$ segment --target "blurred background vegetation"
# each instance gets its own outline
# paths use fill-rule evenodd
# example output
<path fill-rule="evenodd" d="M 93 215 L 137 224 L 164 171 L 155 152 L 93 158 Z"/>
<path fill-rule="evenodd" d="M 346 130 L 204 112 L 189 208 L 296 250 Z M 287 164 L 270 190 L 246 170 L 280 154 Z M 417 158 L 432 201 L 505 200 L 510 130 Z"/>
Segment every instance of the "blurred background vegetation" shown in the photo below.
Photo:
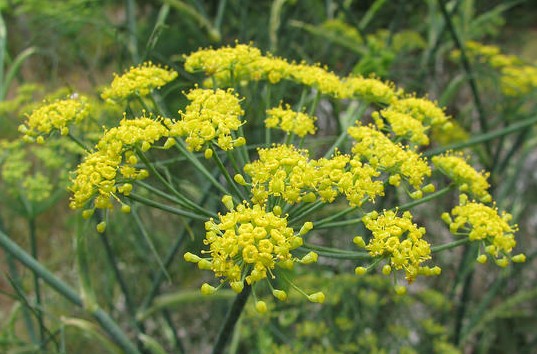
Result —
<path fill-rule="evenodd" d="M 0 0 L 0 138 L 7 142 L 17 137 L 17 126 L 40 100 L 80 93 L 99 99 L 94 90 L 110 83 L 113 71 L 120 73 L 129 66 L 149 60 L 177 69 L 181 79 L 163 90 L 162 96 L 173 112 L 182 104 L 170 93 L 190 87 L 201 79 L 182 70 L 183 55 L 202 47 L 253 42 L 259 49 L 292 60 L 323 64 L 341 76 L 353 73 L 390 80 L 406 90 L 435 99 L 455 118 L 457 131 L 436 132 L 437 147 L 461 143 L 470 137 L 507 129 L 537 116 L 537 83 L 512 95 L 501 91 L 502 72 L 468 53 L 469 67 L 453 53 L 470 40 L 498 46 L 503 53 L 516 55 L 523 65 L 537 67 L 537 3 L 533 1 L 339 0 L 219 0 L 110 1 L 98 0 Z M 401 298 L 389 293 L 390 282 L 374 275 L 363 280 L 341 275 L 349 264 L 321 262 L 318 271 L 331 276 L 321 285 L 333 298 L 322 306 L 303 304 L 299 298 L 272 310 L 269 318 L 246 312 L 229 351 L 239 353 L 341 352 L 400 353 L 533 353 L 537 347 L 536 229 L 537 223 L 537 156 L 533 125 L 525 129 L 487 139 L 484 144 L 471 147 L 478 157 L 473 163 L 490 171 L 492 190 L 499 207 L 512 213 L 520 227 L 518 234 L 519 249 L 528 255 L 527 263 L 500 270 L 492 265 L 468 265 L 475 257 L 468 250 L 439 255 L 443 276 L 412 285 L 409 296 Z M 139 210 L 159 259 L 152 254 L 141 230 L 125 217 L 112 224 L 105 242 L 96 235 L 88 239 L 88 261 L 100 304 L 128 331 L 134 327 L 128 314 L 129 303 L 141 304 L 151 290 L 153 276 L 165 262 L 170 277 L 157 287 L 151 311 L 142 315 L 145 332 L 158 340 L 147 352 L 209 352 L 230 300 L 226 295 L 200 303 L 196 295 L 202 274 L 180 260 L 185 248 L 202 247 L 194 238 L 204 227 L 152 210 Z M 68 208 L 67 175 L 46 174 L 55 166 L 75 164 L 81 153 L 67 146 L 51 147 L 48 152 L 39 148 L 4 145 L 0 154 L 3 176 L 0 180 L 0 228 L 25 249 L 30 249 L 29 235 L 36 238 L 40 261 L 69 284 L 78 284 L 73 243 L 76 219 Z M 0 250 L 0 353 L 43 353 L 36 345 L 38 317 L 31 273 Z M 42 295 L 47 304 L 45 316 L 49 353 L 90 353 L 116 350 L 83 312 L 47 288 Z M 32 162 L 26 169 L 44 171 L 55 193 L 45 200 L 34 202 L 19 190 L 14 192 L 5 175 L 23 160 Z M 432 211 L 423 210 L 419 222 L 437 231 L 441 222 Z M 328 139 L 338 134 L 336 122 L 320 119 L 321 131 Z M 125 284 L 119 284 L 116 271 L 106 264 L 107 251 L 112 249 Z M 103 107 L 100 115 L 102 124 L 122 118 Z M 339 106 L 324 101 L 320 109 L 337 116 Z M 318 278 L 305 275 L 302 283 L 317 287 Z M 177 233 L 181 232 L 188 236 L 172 250 Z M 322 235 L 338 247 L 338 235 Z M 355 232 L 348 228 L 340 229 L 341 236 Z M 453 204 L 453 196 L 446 196 L 442 203 Z M 122 286 L 129 288 L 130 299 L 125 298 Z"/>

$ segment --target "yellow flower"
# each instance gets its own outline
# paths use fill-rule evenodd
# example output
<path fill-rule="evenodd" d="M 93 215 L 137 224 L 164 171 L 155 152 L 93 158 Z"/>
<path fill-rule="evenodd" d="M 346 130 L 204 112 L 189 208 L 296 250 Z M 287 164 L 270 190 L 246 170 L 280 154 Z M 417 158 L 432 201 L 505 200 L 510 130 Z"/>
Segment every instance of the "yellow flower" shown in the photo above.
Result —
<path fill-rule="evenodd" d="M 185 260 L 200 265 L 204 260 L 209 266 L 203 266 L 204 269 L 208 268 L 214 272 L 215 276 L 230 284 L 235 291 L 242 292 L 242 286 L 236 286 L 245 282 L 251 285 L 268 278 L 274 279 L 276 265 L 287 267 L 300 260 L 292 256 L 291 251 L 301 246 L 303 242 L 301 236 L 288 227 L 286 218 L 279 217 L 272 212 L 268 212 L 261 206 L 257 204 L 250 206 L 246 204 L 241 204 L 224 215 L 219 215 L 219 222 L 212 219 L 205 223 L 206 233 L 204 244 L 208 246 L 209 250 L 201 252 L 210 256 L 202 259 L 190 253 L 185 254 Z M 285 297 L 282 292 L 275 292 L 275 296 L 281 299 Z"/>
<path fill-rule="evenodd" d="M 86 98 L 82 96 L 58 100 L 44 105 L 34 110 L 27 118 L 25 124 L 19 126 L 19 131 L 25 135 L 25 139 L 33 141 L 37 138 L 38 143 L 43 141 L 43 136 L 49 134 L 54 130 L 59 131 L 62 135 L 66 135 L 69 131 L 68 124 L 75 123 L 81 121 L 89 116 L 89 106 Z"/>
<path fill-rule="evenodd" d="M 394 84 L 389 82 L 382 82 L 381 80 L 374 78 L 364 78 L 359 76 L 355 77 L 351 76 L 342 80 L 342 98 L 348 98 L 355 97 L 363 100 L 369 102 L 384 104 L 389 104 L 401 93 L 396 91 Z"/>
<path fill-rule="evenodd" d="M 481 241 L 485 246 L 485 251 L 498 260 L 510 255 L 513 249 L 516 245 L 514 234 L 517 230 L 517 226 L 508 224 L 512 217 L 509 213 L 504 212 L 499 214 L 497 209 L 477 202 L 468 202 L 466 198 L 462 198 L 462 203 L 451 210 L 451 217 L 448 213 L 443 214 L 443 220 L 447 222 L 452 233 L 462 234 L 466 234 L 470 241 Z"/>
<path fill-rule="evenodd" d="M 394 100 L 388 108 L 390 110 L 408 115 L 421 122 L 425 126 L 441 126 L 448 122 L 449 118 L 445 115 L 444 110 L 438 107 L 436 103 L 424 98 L 409 97 L 406 98 Z"/>
<path fill-rule="evenodd" d="M 278 128 L 288 133 L 292 133 L 302 138 L 303 137 L 308 134 L 315 135 L 316 128 L 314 124 L 317 118 L 301 112 L 296 112 L 292 110 L 288 104 L 285 108 L 281 106 L 267 110 L 267 117 L 265 120 L 265 124 L 267 128 Z"/>
<path fill-rule="evenodd" d="M 388 123 L 394 135 L 401 138 L 407 139 L 408 141 L 418 145 L 429 145 L 429 139 L 426 133 L 427 129 L 422 123 L 422 122 L 407 114 L 388 109 L 384 109 L 379 112 L 373 112 L 372 117 L 379 130 L 383 130 L 385 127 L 384 120 Z"/>
<path fill-rule="evenodd" d="M 406 210 L 400 218 L 395 211 L 385 211 L 381 214 L 374 212 L 365 215 L 362 220 L 365 227 L 371 231 L 373 236 L 365 248 L 372 257 L 389 257 L 389 267 L 383 266 L 383 274 L 390 274 L 392 269 L 401 270 L 405 270 L 406 278 L 410 283 L 415 279 L 417 275 L 437 275 L 440 269 L 437 267 L 431 268 L 420 265 L 431 258 L 430 244 L 422 238 L 426 232 L 424 227 L 419 227 L 412 222 L 412 214 Z M 362 268 L 356 270 L 356 274 L 363 274 Z M 357 238 L 358 244 L 361 239 Z"/>
<path fill-rule="evenodd" d="M 227 86 L 232 85 L 232 79 L 238 81 L 258 77 L 262 75 L 259 71 L 258 63 L 263 57 L 260 50 L 250 45 L 240 44 L 237 43 L 234 47 L 228 46 L 217 49 L 201 49 L 185 57 L 185 62 L 184 67 L 187 72 L 197 72 L 202 71 L 206 74 L 213 77 L 219 86 Z"/>
<path fill-rule="evenodd" d="M 373 127 L 358 126 L 348 128 L 348 134 L 357 141 L 351 149 L 355 160 L 362 161 L 366 161 L 372 168 L 386 172 L 393 176 L 399 175 L 409 182 L 417 191 L 421 191 L 422 186 L 425 177 L 431 175 L 431 171 L 426 160 L 417 153 L 393 142 L 385 135 Z M 392 180 L 391 182 L 396 183 L 397 181 Z"/>
<path fill-rule="evenodd" d="M 457 155 L 450 154 L 446 155 L 440 156 L 435 156 L 431 159 L 434 165 L 444 174 L 454 181 L 462 192 L 468 193 L 483 202 L 488 202 L 492 201 L 492 197 L 488 192 L 489 184 L 487 180 L 489 174 L 484 172 L 479 172 L 469 165 L 462 154 Z"/>
<path fill-rule="evenodd" d="M 280 145 L 270 148 L 258 149 L 259 159 L 245 165 L 243 170 L 251 177 L 252 183 L 252 200 L 256 203 L 265 204 L 269 195 L 281 197 L 289 204 L 294 204 L 302 201 L 309 191 L 314 189 L 315 177 L 314 179 L 315 170 L 308 162 L 308 155 L 307 150 L 299 150 L 291 145 Z"/>
<path fill-rule="evenodd" d="M 233 138 L 233 135 L 243 123 L 240 119 L 244 112 L 240 105 L 240 99 L 230 88 L 226 91 L 219 89 L 216 90 L 195 88 L 185 95 L 190 102 L 184 111 L 178 111 L 182 118 L 177 121 L 165 121 L 169 128 L 171 136 L 184 136 L 187 148 L 192 151 L 198 151 L 207 146 L 207 143 L 212 142 L 219 146 L 223 150 L 230 150 L 237 146 L 244 145 L 245 142 L 244 138 Z"/>
<path fill-rule="evenodd" d="M 179 75 L 173 70 L 157 66 L 150 62 L 146 62 L 138 66 L 132 67 L 121 76 L 116 75 L 109 87 L 105 88 L 100 96 L 105 100 L 119 101 L 124 100 L 134 95 L 147 96 L 153 89 L 157 89 L 174 80 Z"/>
<path fill-rule="evenodd" d="M 128 195 L 132 189 L 131 181 L 138 179 L 142 179 L 148 176 L 147 170 L 138 170 L 134 167 L 138 161 L 134 153 L 135 148 L 145 151 L 161 138 L 169 135 L 168 130 L 160 121 L 145 117 L 134 119 L 123 119 L 118 126 L 106 131 L 96 146 L 96 150 L 86 156 L 84 160 L 77 168 L 70 189 L 73 193 L 70 204 L 71 208 L 82 208 L 94 197 L 94 208 L 107 209 L 113 207 L 111 197 L 118 198 L 117 193 Z M 122 184 L 118 186 L 116 181 L 121 175 Z"/>

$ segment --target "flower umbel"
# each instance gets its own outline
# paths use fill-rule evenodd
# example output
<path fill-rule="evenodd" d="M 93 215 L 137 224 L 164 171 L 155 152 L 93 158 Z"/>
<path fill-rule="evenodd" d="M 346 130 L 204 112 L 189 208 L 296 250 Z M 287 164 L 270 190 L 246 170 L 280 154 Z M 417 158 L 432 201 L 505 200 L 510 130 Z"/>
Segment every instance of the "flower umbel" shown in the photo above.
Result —
<path fill-rule="evenodd" d="M 63 135 L 67 135 L 69 131 L 68 125 L 73 122 L 79 122 L 89 116 L 89 105 L 85 97 L 81 96 L 77 97 L 58 100 L 35 109 L 27 118 L 25 124 L 19 126 L 19 131 L 24 134 L 24 139 L 32 141 L 35 139 L 38 143 L 44 142 L 44 136 L 50 134 L 53 130 L 57 130 Z"/>
<path fill-rule="evenodd" d="M 149 173 L 145 170 L 139 170 L 134 167 L 139 161 L 134 152 L 136 148 L 145 152 L 160 138 L 168 136 L 168 130 L 160 121 L 145 117 L 134 119 L 123 119 L 119 126 L 106 131 L 96 146 L 96 151 L 89 154 L 77 168 L 70 189 L 73 193 L 70 204 L 71 208 L 82 208 L 95 196 L 94 207 L 102 209 L 112 208 L 111 196 L 117 198 L 117 192 L 126 195 L 130 194 L 132 187 L 130 182 L 147 177 Z M 117 177 L 121 177 L 122 183 L 118 186 Z"/>
<path fill-rule="evenodd" d="M 450 231 L 454 233 L 467 235 L 470 241 L 481 241 L 487 253 L 494 258 L 499 266 L 507 266 L 511 254 L 513 249 L 516 245 L 514 234 L 517 230 L 517 225 L 510 225 L 509 222 L 512 218 L 511 214 L 503 212 L 500 215 L 497 209 L 477 202 L 469 202 L 465 195 L 461 195 L 461 205 L 454 207 L 451 212 L 451 215 L 447 213 L 442 214 L 442 219 L 449 224 Z M 517 261 L 517 256 L 513 256 L 513 261 Z"/>
<path fill-rule="evenodd" d="M 173 70 L 157 66 L 150 62 L 146 62 L 138 66 L 132 67 L 122 75 L 116 75 L 109 87 L 105 88 L 100 96 L 105 100 L 119 101 L 124 100 L 134 95 L 147 96 L 153 89 L 157 89 L 174 80 L 179 75 Z"/>
<path fill-rule="evenodd" d="M 180 110 L 181 120 L 167 123 L 172 136 L 184 136 L 187 147 L 190 151 L 199 151 L 211 141 L 217 145 L 223 150 L 230 150 L 238 146 L 244 145 L 246 141 L 243 137 L 235 138 L 233 135 L 243 123 L 240 119 L 244 112 L 240 105 L 240 98 L 236 95 L 232 89 L 224 90 L 218 89 L 216 90 L 196 88 L 188 92 L 186 96 L 190 102 L 184 112 Z"/>
<path fill-rule="evenodd" d="M 274 279 L 276 276 L 274 271 L 277 266 L 288 268 L 292 267 L 294 262 L 299 262 L 300 260 L 292 256 L 291 251 L 301 246 L 303 242 L 301 235 L 294 232 L 292 228 L 288 227 L 286 218 L 280 217 L 271 212 L 267 212 L 264 207 L 257 204 L 251 206 L 247 204 L 241 204 L 224 215 L 219 216 L 220 221 L 210 220 L 205 223 L 206 233 L 204 243 L 210 249 L 201 253 L 209 255 L 206 259 L 189 253 L 185 254 L 185 260 L 198 264 L 199 268 L 212 270 L 217 277 L 230 284 L 231 288 L 237 292 L 242 292 L 244 281 L 251 285 L 265 279 Z"/>
<path fill-rule="evenodd" d="M 288 133 L 292 133 L 302 138 L 308 134 L 314 135 L 316 130 L 314 123 L 316 118 L 304 113 L 291 110 L 289 104 L 284 107 L 280 106 L 267 110 L 267 117 L 265 120 L 265 124 L 267 128 L 278 128 Z"/>
<path fill-rule="evenodd" d="M 419 227 L 412 222 L 412 214 L 408 211 L 404 212 L 400 218 L 395 211 L 388 210 L 380 214 L 373 212 L 365 215 L 362 220 L 366 228 L 370 230 L 373 236 L 367 246 L 361 237 L 356 237 L 354 241 L 359 247 L 364 247 L 372 257 L 389 257 L 388 267 L 383 268 L 383 274 L 390 274 L 391 269 L 404 270 L 406 275 L 406 279 L 411 282 L 415 279 L 417 275 L 437 275 L 441 272 L 439 267 L 428 268 L 420 265 L 431 258 L 431 253 L 430 244 L 422 238 L 426 231 L 424 227 Z M 356 274 L 363 273 L 363 267 L 358 268 Z"/>

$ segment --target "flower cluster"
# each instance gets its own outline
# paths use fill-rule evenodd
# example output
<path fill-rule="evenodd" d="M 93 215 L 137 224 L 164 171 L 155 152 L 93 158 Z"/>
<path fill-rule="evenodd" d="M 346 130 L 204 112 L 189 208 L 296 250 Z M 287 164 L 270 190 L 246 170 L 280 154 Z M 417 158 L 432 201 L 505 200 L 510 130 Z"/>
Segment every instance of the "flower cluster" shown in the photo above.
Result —
<path fill-rule="evenodd" d="M 303 137 L 308 134 L 315 134 L 316 129 L 314 124 L 317 118 L 304 113 L 291 110 L 289 104 L 284 107 L 280 106 L 267 110 L 267 117 L 265 120 L 265 124 L 267 128 L 278 128 L 288 133 L 292 133 L 302 138 Z"/>
<path fill-rule="evenodd" d="M 467 193 L 483 202 L 488 202 L 492 201 L 492 197 L 488 192 L 489 184 L 487 180 L 489 174 L 485 172 L 478 172 L 470 165 L 466 161 L 462 154 L 457 155 L 451 154 L 446 155 L 435 156 L 431 159 L 434 165 L 444 174 L 454 181 L 458 185 L 461 192 Z"/>
<path fill-rule="evenodd" d="M 441 126 L 448 122 L 448 118 L 442 109 L 434 102 L 424 98 L 410 97 L 394 100 L 391 104 L 388 109 L 397 112 L 406 114 L 420 121 L 425 126 Z"/>
<path fill-rule="evenodd" d="M 173 70 L 157 66 L 150 62 L 146 62 L 138 66 L 132 67 L 122 75 L 116 75 L 109 87 L 104 89 L 101 96 L 104 100 L 121 101 L 126 99 L 134 95 L 142 96 L 147 96 L 153 89 L 157 89 L 174 80 L 179 75 Z"/>
<path fill-rule="evenodd" d="M 236 44 L 235 48 L 230 46 L 217 49 L 201 49 L 185 57 L 185 70 L 189 72 L 203 71 L 214 80 L 207 83 L 216 84 L 221 87 L 231 85 L 235 82 L 255 80 L 268 80 L 272 85 L 284 80 L 289 80 L 304 85 L 316 88 L 320 93 L 341 98 L 357 97 L 368 101 L 388 104 L 397 94 L 392 84 L 383 82 L 374 78 L 351 77 L 343 79 L 319 65 L 311 65 L 304 63 L 291 63 L 284 59 L 268 55 L 263 55 L 260 50 L 250 45 Z"/>
<path fill-rule="evenodd" d="M 381 104 L 388 104 L 398 97 L 403 92 L 400 90 L 396 90 L 394 84 L 389 82 L 384 82 L 375 78 L 366 78 L 358 76 L 352 76 L 342 80 L 342 89 L 343 93 L 341 96 L 345 98 L 357 97 L 367 102 L 371 102 Z"/>
<path fill-rule="evenodd" d="M 44 136 L 50 134 L 53 130 L 57 130 L 63 135 L 69 134 L 69 124 L 78 122 L 88 117 L 90 112 L 90 108 L 85 97 L 81 96 L 74 97 L 55 101 L 44 105 L 36 109 L 28 116 L 25 124 L 19 125 L 19 131 L 24 135 L 24 139 L 28 141 L 36 141 L 39 143 L 44 143 Z"/>
<path fill-rule="evenodd" d="M 346 155 L 337 154 L 331 158 L 309 159 L 307 150 L 299 150 L 291 145 L 280 145 L 270 148 L 258 149 L 259 159 L 244 166 L 244 172 L 251 177 L 252 185 L 252 200 L 256 203 L 266 203 L 268 196 L 280 197 L 289 204 L 295 204 L 301 202 L 313 202 L 318 199 L 325 203 L 332 203 L 338 195 L 344 194 L 351 206 L 361 205 L 366 200 L 371 200 L 384 193 L 383 182 L 373 179 L 381 174 L 372 167 Z"/>
<path fill-rule="evenodd" d="M 229 46 L 216 49 L 200 49 L 193 53 L 185 57 L 185 62 L 184 67 L 186 71 L 191 72 L 203 71 L 207 75 L 212 76 L 220 86 L 230 85 L 232 77 L 238 81 L 258 76 L 258 63 L 263 57 L 260 50 L 250 45 L 238 44 L 234 47 Z"/>
<path fill-rule="evenodd" d="M 323 202 L 332 202 L 339 192 L 345 196 L 351 207 L 360 206 L 366 201 L 374 201 L 376 197 L 384 195 L 384 186 L 381 180 L 375 180 L 375 178 L 380 176 L 380 172 L 368 164 L 364 164 L 355 158 L 351 158 L 347 155 L 336 155 L 329 159 L 320 159 L 312 162 L 318 172 L 318 193 Z"/>
<path fill-rule="evenodd" d="M 470 241 L 481 241 L 485 246 L 486 253 L 493 257 L 498 265 L 503 267 L 507 266 L 510 258 L 515 262 L 524 262 L 525 256 L 521 254 L 510 257 L 512 251 L 516 244 L 514 233 L 517 229 L 517 225 L 510 225 L 509 222 L 512 218 L 511 214 L 503 212 L 499 214 L 497 209 L 477 202 L 470 202 L 465 195 L 461 195 L 461 204 L 453 208 L 450 214 L 446 213 L 442 214 L 442 218 L 449 226 L 451 232 L 455 234 L 460 234 L 467 235 Z M 477 259 L 481 262 L 486 262 L 486 256 L 482 255 Z"/>
<path fill-rule="evenodd" d="M 414 187 L 416 191 L 410 195 L 414 198 L 421 198 L 422 191 L 429 192 L 432 185 L 422 186 L 425 177 L 431 175 L 431 170 L 425 159 L 415 152 L 393 142 L 384 134 L 371 126 L 357 126 L 348 128 L 348 134 L 357 141 L 352 148 L 352 152 L 357 160 L 366 160 L 373 168 L 390 173 L 389 183 L 398 187 L 402 178 L 406 180 Z"/>
<path fill-rule="evenodd" d="M 245 283 L 252 285 L 264 279 L 275 279 L 275 266 L 291 269 L 295 262 L 308 263 L 316 262 L 317 254 L 311 253 L 300 259 L 293 256 L 290 252 L 303 244 L 302 236 L 312 229 L 311 223 L 306 223 L 299 233 L 295 234 L 292 228 L 288 227 L 286 218 L 281 217 L 272 212 L 268 212 L 258 204 L 251 205 L 241 204 L 233 208 L 227 213 L 219 216 L 218 222 L 212 219 L 205 223 L 206 234 L 204 242 L 210 249 L 202 252 L 210 257 L 200 257 L 190 253 L 183 255 L 186 261 L 197 263 L 199 268 L 213 271 L 216 277 L 222 278 L 222 284 L 227 282 L 236 293 L 242 292 Z M 201 289 L 204 294 L 213 293 L 217 289 L 205 283 Z M 287 296 L 283 290 L 273 290 L 274 296 L 281 300 L 285 300 Z M 229 207 L 233 207 L 230 196 L 224 196 L 223 201 Z M 316 300 L 317 296 L 309 300 Z"/>
<path fill-rule="evenodd" d="M 355 237 L 354 241 L 358 246 L 367 250 L 372 257 L 389 258 L 389 262 L 383 267 L 383 274 L 390 274 L 392 269 L 400 270 L 404 270 L 409 283 L 413 281 L 417 275 L 438 275 L 440 272 L 440 268 L 436 266 L 432 268 L 421 266 L 421 264 L 431 258 L 431 253 L 430 244 L 422 238 L 426 231 L 424 227 L 419 227 L 412 222 L 412 217 L 411 213 L 407 211 L 403 213 L 402 217 L 397 216 L 397 211 L 385 210 L 381 215 L 375 211 L 365 215 L 362 220 L 366 228 L 371 231 L 372 237 L 367 245 L 361 236 Z M 363 274 L 368 270 L 363 267 L 356 267 L 356 274 Z"/>
<path fill-rule="evenodd" d="M 292 145 L 278 145 L 271 148 L 262 148 L 258 149 L 259 158 L 255 161 L 249 163 L 244 166 L 245 173 L 250 176 L 252 183 L 251 193 L 253 203 L 265 204 L 269 195 L 280 197 L 288 203 L 293 204 L 303 201 L 315 201 L 316 197 L 313 193 L 309 193 L 314 189 L 315 171 L 309 163 L 307 150 L 299 150 Z"/>
<path fill-rule="evenodd" d="M 236 132 L 243 123 L 240 119 L 244 112 L 240 105 L 240 98 L 230 89 L 226 91 L 219 89 L 216 90 L 196 88 L 188 92 L 186 96 L 190 102 L 184 111 L 178 111 L 182 118 L 177 121 L 171 121 L 167 122 L 168 127 L 172 136 L 181 136 L 186 137 L 185 140 L 187 147 L 190 151 L 198 151 L 207 145 L 207 143 L 212 141 L 218 145 L 222 150 L 230 150 L 238 146 L 246 144 L 244 137 L 234 138 L 232 133 Z"/>
<path fill-rule="evenodd" d="M 147 177 L 149 173 L 145 170 L 139 170 L 134 167 L 138 161 L 135 152 L 138 148 L 141 152 L 149 150 L 153 144 L 163 137 L 167 137 L 170 131 L 158 120 L 146 117 L 141 117 L 136 119 L 123 119 L 118 126 L 106 131 L 96 146 L 96 150 L 88 155 L 77 168 L 70 189 L 73 193 L 70 204 L 71 208 L 81 208 L 86 206 L 87 202 L 94 198 L 93 208 L 106 209 L 113 208 L 112 197 L 118 200 L 117 193 L 128 196 L 132 190 L 131 181 Z"/>
<path fill-rule="evenodd" d="M 466 44 L 466 49 L 470 58 L 489 65 L 493 68 L 499 70 L 500 76 L 500 86 L 503 93 L 507 96 L 515 97 L 524 95 L 537 89 L 537 66 L 524 64 L 517 56 L 503 54 L 497 46 L 490 45 L 486 45 L 473 41 L 468 41 Z M 461 53 L 457 51 L 453 53 L 453 57 L 458 58 Z"/>
<path fill-rule="evenodd" d="M 419 145 L 429 145 L 429 139 L 426 133 L 426 127 L 418 120 L 407 114 L 388 109 L 384 109 L 379 112 L 373 112 L 372 117 L 378 129 L 382 130 L 385 129 L 385 125 L 384 120 L 388 123 L 391 130 L 396 137 L 406 139 L 410 142 Z"/>

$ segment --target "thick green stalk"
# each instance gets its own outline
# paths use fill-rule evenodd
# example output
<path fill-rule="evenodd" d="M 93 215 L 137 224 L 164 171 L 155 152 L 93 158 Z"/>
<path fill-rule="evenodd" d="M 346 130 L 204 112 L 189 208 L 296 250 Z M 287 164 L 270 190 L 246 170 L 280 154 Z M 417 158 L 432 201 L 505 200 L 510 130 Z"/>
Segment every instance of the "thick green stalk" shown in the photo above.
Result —
<path fill-rule="evenodd" d="M 36 312 L 39 329 L 41 346 L 40 350 L 46 350 L 45 333 L 45 326 L 43 316 L 43 303 L 42 301 L 40 283 L 38 274 L 34 272 L 33 274 L 34 278 L 34 291 L 37 310 Z M 34 259 L 38 260 L 38 252 L 35 217 L 31 217 L 28 221 L 29 230 L 30 234 L 30 242 L 31 254 Z"/>
<path fill-rule="evenodd" d="M 129 290 L 126 282 L 119 269 L 117 260 L 107 236 L 106 231 L 99 235 L 105 250 L 106 255 L 109 263 L 112 268 L 114 275 L 122 293 L 125 299 L 126 308 L 138 332 L 145 333 L 145 329 L 142 323 L 139 323 L 136 319 L 136 312 L 133 300 L 131 294 Z"/>
<path fill-rule="evenodd" d="M 224 353 L 225 348 L 229 340 L 233 334 L 234 328 L 241 315 L 252 289 L 251 285 L 245 284 L 245 285 L 241 293 L 236 296 L 235 300 L 227 313 L 225 321 L 222 326 L 219 333 L 214 347 L 212 353 L 217 354 Z"/>
<path fill-rule="evenodd" d="M 10 239 L 4 232 L 0 231 L 0 246 L 32 271 L 39 275 L 40 278 L 66 299 L 80 308 L 84 308 L 83 302 L 78 293 L 52 273 Z M 138 350 L 113 319 L 105 312 L 101 308 L 90 313 L 97 321 L 110 337 L 128 354 L 141 354 Z"/>
<path fill-rule="evenodd" d="M 461 60 L 464 70 L 467 76 L 474 102 L 478 113 L 478 117 L 481 129 L 481 131 L 485 133 L 489 130 L 487 120 L 478 90 L 475 78 L 463 44 L 456 30 L 450 15 L 447 11 L 445 4 L 445 0 L 438 0 L 439 7 L 446 23 L 447 27 L 456 46 L 460 52 Z M 490 145 L 486 144 L 485 149 L 489 158 L 491 157 L 492 153 Z"/>
<path fill-rule="evenodd" d="M 535 116 L 512 124 L 505 128 L 490 132 L 473 136 L 471 139 L 464 141 L 444 146 L 426 151 L 423 155 L 427 157 L 438 155 L 447 151 L 452 150 L 457 150 L 468 147 L 476 145 L 496 138 L 502 136 L 507 135 L 520 130 L 525 129 L 537 123 L 537 116 Z"/>

